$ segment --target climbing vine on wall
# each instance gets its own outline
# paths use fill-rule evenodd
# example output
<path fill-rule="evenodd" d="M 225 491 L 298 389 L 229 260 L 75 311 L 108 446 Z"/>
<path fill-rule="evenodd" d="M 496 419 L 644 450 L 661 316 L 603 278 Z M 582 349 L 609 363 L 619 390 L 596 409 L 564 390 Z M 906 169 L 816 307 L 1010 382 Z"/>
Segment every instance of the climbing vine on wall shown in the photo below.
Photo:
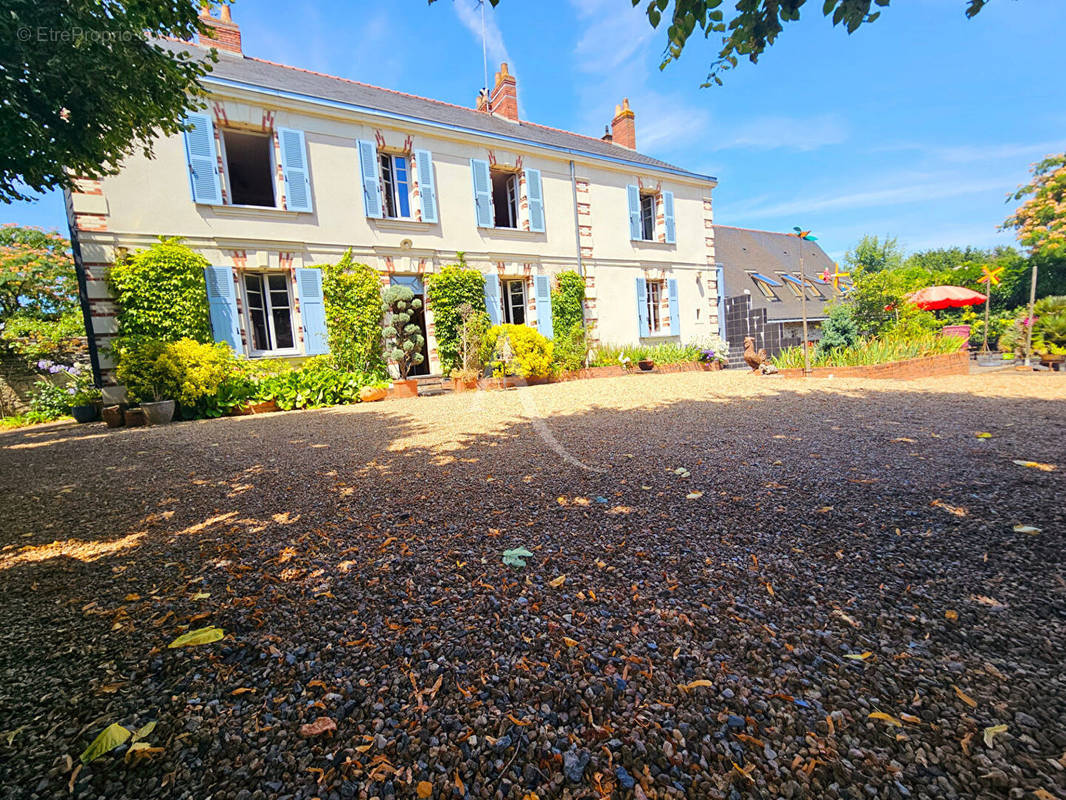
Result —
<path fill-rule="evenodd" d="M 376 271 L 367 265 L 354 262 L 350 249 L 337 264 L 323 266 L 323 288 L 330 352 L 335 365 L 343 371 L 370 374 L 383 374 L 384 362 L 382 351 L 382 299 L 380 279 Z"/>
<path fill-rule="evenodd" d="M 583 326 L 583 304 L 585 297 L 585 281 L 576 271 L 569 270 L 557 274 L 556 284 L 551 293 L 553 332 L 554 338 L 560 339 L 569 334 L 575 326 Z"/>
<path fill-rule="evenodd" d="M 478 271 L 466 267 L 461 263 L 445 266 L 440 272 L 429 275 L 426 288 L 429 305 L 433 315 L 438 356 L 445 374 L 462 367 L 460 352 L 460 329 L 463 323 L 461 308 L 465 302 L 475 311 L 485 311 L 484 278 Z"/>

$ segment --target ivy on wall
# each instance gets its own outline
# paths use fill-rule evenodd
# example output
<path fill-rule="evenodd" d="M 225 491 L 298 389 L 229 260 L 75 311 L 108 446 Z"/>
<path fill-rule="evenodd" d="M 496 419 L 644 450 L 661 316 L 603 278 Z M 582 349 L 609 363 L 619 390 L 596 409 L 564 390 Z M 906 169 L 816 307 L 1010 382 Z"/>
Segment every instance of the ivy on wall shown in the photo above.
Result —
<path fill-rule="evenodd" d="M 460 332 L 463 322 L 461 307 L 466 303 L 475 311 L 485 311 L 484 278 L 481 273 L 460 263 L 446 266 L 440 272 L 429 275 L 426 288 L 428 301 L 433 315 L 438 356 L 445 374 L 462 367 L 460 351 Z"/>
<path fill-rule="evenodd" d="M 367 265 L 354 262 L 350 249 L 337 264 L 323 266 L 323 291 L 330 350 L 335 366 L 344 371 L 371 374 L 384 374 L 385 364 L 382 352 L 382 299 L 380 279 L 377 272 Z"/>
<path fill-rule="evenodd" d="M 576 326 L 583 326 L 583 304 L 585 297 L 585 281 L 576 271 L 568 270 L 557 274 L 556 284 L 551 293 L 553 333 L 555 339 L 561 339 L 569 335 Z"/>
<path fill-rule="evenodd" d="M 206 259 L 181 243 L 181 239 L 161 237 L 159 242 L 145 250 L 116 261 L 110 275 L 114 296 L 119 307 L 117 317 L 120 335 L 124 337 L 145 337 L 171 342 L 187 338 L 203 343 L 212 342 L 204 269 L 209 265 Z"/>

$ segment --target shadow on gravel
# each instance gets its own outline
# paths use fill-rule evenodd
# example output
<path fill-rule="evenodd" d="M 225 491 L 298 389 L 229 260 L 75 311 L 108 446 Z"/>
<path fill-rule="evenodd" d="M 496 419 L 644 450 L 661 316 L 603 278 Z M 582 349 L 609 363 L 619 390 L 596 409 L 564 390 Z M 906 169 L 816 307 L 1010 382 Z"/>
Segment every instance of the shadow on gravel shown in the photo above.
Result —
<path fill-rule="evenodd" d="M 782 383 L 777 393 L 548 414 L 544 424 L 569 456 L 601 471 L 576 469 L 519 412 L 495 417 L 490 394 L 474 409 L 456 397 L 118 431 L 76 426 L 0 434 L 0 780 L 12 797 L 67 797 L 68 764 L 106 724 L 160 722 L 150 741 L 165 751 L 134 765 L 107 755 L 75 776 L 77 797 L 409 797 L 426 781 L 436 797 L 611 796 L 683 797 L 1000 797 L 1042 789 L 1061 794 L 1066 699 L 1060 642 L 1066 641 L 1062 444 L 1066 429 L 1062 402 L 899 391 L 799 392 Z M 226 639 L 203 647 L 168 651 L 166 644 L 189 627 L 222 626 Z M 298 729 L 322 715 L 336 721 L 337 732 L 304 739 Z M 501 564 L 502 551 L 522 546 L 534 554 L 521 570 Z M 1013 459 L 1060 463 L 1054 473 L 1019 467 Z M 982 731 L 999 723 L 1009 727 L 986 746 Z M 1037 535 L 1013 532 L 1015 522 L 1042 529 Z"/>

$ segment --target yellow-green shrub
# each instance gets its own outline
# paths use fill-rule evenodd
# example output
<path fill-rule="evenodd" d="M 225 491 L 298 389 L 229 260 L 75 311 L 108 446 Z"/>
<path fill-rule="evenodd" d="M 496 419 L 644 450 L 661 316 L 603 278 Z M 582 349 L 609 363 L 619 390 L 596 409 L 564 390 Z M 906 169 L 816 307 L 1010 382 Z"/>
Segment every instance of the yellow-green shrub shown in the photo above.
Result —
<path fill-rule="evenodd" d="M 492 365 L 494 374 L 499 376 L 511 374 L 516 374 L 522 377 L 545 377 L 551 374 L 553 367 L 553 345 L 535 329 L 526 325 L 503 324 L 490 328 L 485 337 L 483 345 L 483 360 Z M 503 343 L 505 336 L 509 343 L 511 352 L 509 360 L 504 358 Z"/>

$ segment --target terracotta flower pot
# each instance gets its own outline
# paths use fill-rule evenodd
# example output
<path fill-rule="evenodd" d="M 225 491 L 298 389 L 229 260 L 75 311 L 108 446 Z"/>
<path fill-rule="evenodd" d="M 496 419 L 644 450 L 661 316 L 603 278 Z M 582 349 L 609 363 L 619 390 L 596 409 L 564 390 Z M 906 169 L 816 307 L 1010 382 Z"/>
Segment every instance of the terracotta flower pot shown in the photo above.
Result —
<path fill-rule="evenodd" d="M 143 408 L 130 408 L 125 411 L 124 419 L 126 427 L 135 427 L 146 426 L 148 423 L 148 417 Z"/>
<path fill-rule="evenodd" d="M 119 405 L 111 405 L 103 408 L 101 414 L 102 418 L 109 428 L 115 428 L 122 427 L 125 423 L 123 408 Z"/>
<path fill-rule="evenodd" d="M 406 398 L 418 396 L 418 382 L 414 379 L 409 379 L 405 380 L 399 380 L 393 381 L 391 393 L 391 396 L 395 398 Z"/>
<path fill-rule="evenodd" d="M 359 396 L 361 402 L 375 402 L 384 400 L 387 395 L 387 390 L 382 387 L 373 387 L 367 386 L 360 389 Z"/>
<path fill-rule="evenodd" d="M 722 363 L 716 359 L 711 361 L 704 361 L 698 362 L 701 370 L 706 371 L 716 371 L 722 369 Z"/>
<path fill-rule="evenodd" d="M 466 379 L 462 379 L 452 378 L 452 388 L 454 392 L 459 393 L 471 391 L 476 391 L 478 388 L 478 378 Z"/>
<path fill-rule="evenodd" d="M 653 370 L 655 365 L 653 360 L 647 359 L 638 361 L 638 367 L 643 371 L 649 371 Z"/>

